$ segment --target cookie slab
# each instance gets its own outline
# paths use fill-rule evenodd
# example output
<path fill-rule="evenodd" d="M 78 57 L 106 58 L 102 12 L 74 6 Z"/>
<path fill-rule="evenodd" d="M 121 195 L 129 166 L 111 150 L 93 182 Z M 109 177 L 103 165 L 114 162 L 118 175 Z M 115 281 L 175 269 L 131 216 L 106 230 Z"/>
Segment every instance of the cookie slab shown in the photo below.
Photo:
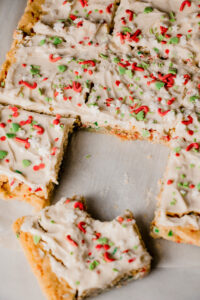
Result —
<path fill-rule="evenodd" d="M 14 230 L 19 238 L 26 255 L 39 282 L 48 299 L 54 299 L 58 300 L 65 299 L 80 299 L 97 294 L 106 289 L 114 286 L 118 286 L 132 279 L 137 279 L 142 277 L 147 274 L 150 268 L 150 256 L 145 249 L 131 212 L 126 212 L 124 216 L 121 216 L 110 222 L 102 222 L 92 219 L 90 215 L 85 211 L 85 200 L 81 197 L 75 197 L 71 199 L 65 197 L 55 205 L 44 209 L 34 216 L 25 217 L 17 220 L 14 225 Z"/>
<path fill-rule="evenodd" d="M 0 138 L 1 142 L 0 151 L 0 196 L 4 199 L 9 199 L 16 198 L 20 200 L 24 200 L 28 202 L 38 209 L 42 208 L 49 204 L 51 192 L 53 191 L 54 184 L 57 184 L 57 179 L 60 165 L 63 157 L 63 153 L 68 141 L 68 135 L 73 130 L 75 119 L 70 118 L 66 119 L 62 118 L 58 115 L 54 117 L 47 116 L 35 113 L 32 113 L 19 109 L 15 106 L 0 106 Z"/>

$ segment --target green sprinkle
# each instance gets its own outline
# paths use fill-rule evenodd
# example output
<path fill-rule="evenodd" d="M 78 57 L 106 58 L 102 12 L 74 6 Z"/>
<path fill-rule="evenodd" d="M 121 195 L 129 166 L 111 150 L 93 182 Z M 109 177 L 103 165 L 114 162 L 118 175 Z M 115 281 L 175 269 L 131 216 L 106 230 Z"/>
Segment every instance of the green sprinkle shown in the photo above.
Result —
<path fill-rule="evenodd" d="M 157 235 L 159 233 L 159 229 L 156 227 L 154 227 L 153 230 Z"/>
<path fill-rule="evenodd" d="M 145 137 L 149 137 L 150 135 L 150 134 L 149 130 L 147 130 L 143 129 L 142 132 L 142 136 Z"/>
<path fill-rule="evenodd" d="M 80 281 L 76 281 L 76 285 L 79 285 L 80 283 Z"/>
<path fill-rule="evenodd" d="M 170 22 L 175 22 L 176 20 L 175 21 L 175 16 L 173 12 L 171 12 L 169 13 L 170 17 Z"/>
<path fill-rule="evenodd" d="M 153 11 L 153 8 L 151 7 L 147 7 L 144 9 L 144 13 L 149 13 Z"/>
<path fill-rule="evenodd" d="M 95 262 L 94 260 L 91 264 L 90 262 L 89 268 L 90 270 L 94 270 L 99 264 L 99 262 L 95 260 Z"/>
<path fill-rule="evenodd" d="M 159 49 L 157 48 L 153 48 L 153 50 L 157 53 L 159 53 Z"/>
<path fill-rule="evenodd" d="M 29 160 L 24 159 L 22 162 L 24 167 L 29 167 L 31 165 L 31 161 Z"/>
<path fill-rule="evenodd" d="M 144 62 L 139 64 L 138 63 L 138 67 L 142 67 L 143 69 L 147 69 L 149 66 L 150 65 Z"/>
<path fill-rule="evenodd" d="M 157 90 L 159 90 L 166 85 L 164 84 L 166 83 L 159 81 L 155 83 L 155 86 Z"/>
<path fill-rule="evenodd" d="M 196 187 L 198 190 L 199 192 L 200 190 L 200 184 L 199 182 L 196 186 Z"/>
<path fill-rule="evenodd" d="M 173 68 L 169 68 L 169 73 L 172 74 L 176 75 L 177 73 L 177 69 Z"/>
<path fill-rule="evenodd" d="M 40 66 L 31 65 L 30 73 L 33 75 L 39 75 L 40 71 Z"/>
<path fill-rule="evenodd" d="M 126 70 L 125 73 L 131 80 L 133 78 L 133 74 L 132 70 Z"/>
<path fill-rule="evenodd" d="M 75 252 L 70 252 L 70 255 L 73 255 L 74 253 Z"/>
<path fill-rule="evenodd" d="M 121 60 L 117 57 L 116 57 L 112 60 L 116 63 L 119 63 L 120 61 Z"/>
<path fill-rule="evenodd" d="M 39 87 L 38 91 L 41 97 L 42 93 L 42 89 L 40 88 Z"/>
<path fill-rule="evenodd" d="M 173 149 L 175 153 L 179 153 L 181 151 L 181 147 L 177 147 Z"/>
<path fill-rule="evenodd" d="M 112 255 L 116 255 L 114 254 L 116 253 L 118 249 L 119 248 L 115 247 L 112 253 Z"/>
<path fill-rule="evenodd" d="M 1 85 L 0 83 L 1 87 L 3 87 L 5 86 L 5 82 L 3 81 L 1 81 Z"/>
<path fill-rule="evenodd" d="M 108 56 L 102 53 L 101 52 L 100 57 L 104 59 L 108 59 Z"/>
<path fill-rule="evenodd" d="M 45 97 L 45 101 L 50 102 L 52 101 L 52 98 L 50 97 Z"/>
<path fill-rule="evenodd" d="M 6 136 L 9 138 L 14 138 L 16 135 L 17 134 L 11 133 L 6 133 Z"/>
<path fill-rule="evenodd" d="M 19 174 L 23 175 L 23 173 L 22 172 L 18 170 L 15 170 L 13 171 Z"/>
<path fill-rule="evenodd" d="M 91 155 L 89 154 L 87 155 L 86 156 L 87 159 L 91 157 Z"/>
<path fill-rule="evenodd" d="M 54 45 L 58 45 L 62 43 L 62 39 L 56 36 L 57 37 L 54 37 L 53 43 Z"/>
<path fill-rule="evenodd" d="M 120 75 L 124 75 L 126 73 L 126 69 L 123 67 L 119 66 L 119 70 L 118 68 Z"/>
<path fill-rule="evenodd" d="M 19 238 L 20 237 L 20 233 L 16 233 L 16 237 Z"/>
<path fill-rule="evenodd" d="M 190 102 L 194 102 L 195 100 L 199 99 L 199 96 L 195 95 L 194 95 L 190 97 Z"/>
<path fill-rule="evenodd" d="M 179 38 L 177 37 L 172 37 L 169 41 L 170 44 L 178 44 L 179 42 Z"/>
<path fill-rule="evenodd" d="M 190 168 L 194 168 L 195 166 L 195 164 L 190 164 Z"/>
<path fill-rule="evenodd" d="M 173 199 L 170 203 L 170 205 L 175 205 L 177 201 L 174 197 Z"/>
<path fill-rule="evenodd" d="M 115 268 L 113 268 L 114 273 L 115 272 L 119 272 L 119 270 Z"/>
<path fill-rule="evenodd" d="M 3 150 L 0 150 L 0 159 L 3 159 L 7 156 L 8 152 Z"/>
<path fill-rule="evenodd" d="M 94 122 L 93 124 L 98 127 L 98 122 Z"/>
<path fill-rule="evenodd" d="M 20 128 L 20 125 L 17 123 L 12 123 L 12 130 L 13 132 L 17 132 Z"/>
<path fill-rule="evenodd" d="M 141 111 L 136 115 L 136 119 L 139 121 L 140 121 L 144 120 L 145 116 L 143 111 Z"/>
<path fill-rule="evenodd" d="M 44 39 L 40 41 L 39 44 L 41 46 L 45 44 L 46 42 L 46 40 Z"/>
<path fill-rule="evenodd" d="M 33 240 L 35 245 L 36 245 L 40 242 L 41 238 L 40 236 L 36 235 L 34 235 Z"/>
<path fill-rule="evenodd" d="M 129 33 L 132 32 L 132 29 L 128 27 L 124 26 L 122 29 L 122 30 L 124 33 L 129 32 Z"/>
<path fill-rule="evenodd" d="M 108 243 L 108 239 L 104 237 L 105 238 L 100 238 L 96 241 L 100 244 L 107 244 Z"/>
<path fill-rule="evenodd" d="M 160 33 L 157 37 L 157 40 L 161 42 L 162 41 L 164 40 L 164 36 L 161 34 Z"/>
<path fill-rule="evenodd" d="M 58 68 L 59 72 L 61 72 L 62 73 L 66 71 L 67 67 L 64 65 L 59 65 Z"/>
<path fill-rule="evenodd" d="M 53 220 L 49 221 L 53 224 L 56 222 Z"/>
<path fill-rule="evenodd" d="M 168 236 L 173 236 L 173 233 L 171 229 L 168 233 Z"/>

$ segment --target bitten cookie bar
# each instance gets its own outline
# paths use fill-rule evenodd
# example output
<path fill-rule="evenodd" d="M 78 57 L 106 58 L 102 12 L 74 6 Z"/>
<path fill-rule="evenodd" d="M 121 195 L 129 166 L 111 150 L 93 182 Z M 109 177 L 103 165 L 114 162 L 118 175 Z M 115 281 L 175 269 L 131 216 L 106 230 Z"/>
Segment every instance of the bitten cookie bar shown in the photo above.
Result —
<path fill-rule="evenodd" d="M 64 198 L 55 205 L 44 209 L 34 216 L 30 216 L 18 219 L 14 225 L 14 230 L 21 243 L 34 272 L 37 277 L 44 292 L 49 300 L 74 299 L 82 299 L 88 296 L 95 295 L 106 289 L 114 286 L 118 286 L 132 279 L 137 279 L 142 277 L 149 271 L 151 258 L 144 246 L 131 212 L 126 212 L 124 216 L 121 216 L 110 222 L 102 222 L 92 219 L 90 215 L 85 211 L 85 203 L 84 199 L 77 196 L 71 199 Z"/>
<path fill-rule="evenodd" d="M 59 115 L 52 117 L 29 112 L 21 110 L 14 106 L 0 106 L 0 138 L 1 142 L 0 149 L 0 196 L 4 199 L 16 198 L 20 200 L 25 200 L 37 209 L 42 208 L 49 204 L 50 196 L 54 186 L 57 182 L 57 178 L 59 167 L 63 157 L 63 152 L 68 140 L 68 135 L 72 130 L 75 119 L 61 119 Z"/>

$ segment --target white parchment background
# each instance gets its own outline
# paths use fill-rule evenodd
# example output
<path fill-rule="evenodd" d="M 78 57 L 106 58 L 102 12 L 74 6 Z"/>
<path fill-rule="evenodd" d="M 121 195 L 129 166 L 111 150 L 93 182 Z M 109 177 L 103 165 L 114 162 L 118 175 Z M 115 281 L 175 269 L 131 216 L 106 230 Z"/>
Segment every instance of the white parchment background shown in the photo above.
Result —
<path fill-rule="evenodd" d="M 158 181 L 162 176 L 167 163 L 168 149 L 159 145 L 153 145 L 146 142 L 123 142 L 115 137 L 101 134 L 79 131 L 73 135 L 64 159 L 61 174 L 60 183 L 55 192 L 54 201 L 58 201 L 60 197 L 81 194 L 86 197 L 89 210 L 93 217 L 103 220 L 110 220 L 120 214 L 127 208 L 133 211 L 148 249 L 153 257 L 152 272 L 145 279 L 131 283 L 125 287 L 108 292 L 98 297 L 99 300 L 120 300 L 124 299 L 147 300 L 200 300 L 200 249 L 194 246 L 177 244 L 162 240 L 153 240 L 149 235 L 149 226 L 152 219 L 156 203 L 156 196 L 159 191 Z M 13 233 L 10 226 L 16 218 L 33 212 L 29 205 L 15 201 L 7 202 L 0 200 L 0 300 L 45 300 Z M 13 31 L 24 9 L 26 0 L 0 0 L 0 64 L 4 60 L 6 52 L 10 46 Z"/>

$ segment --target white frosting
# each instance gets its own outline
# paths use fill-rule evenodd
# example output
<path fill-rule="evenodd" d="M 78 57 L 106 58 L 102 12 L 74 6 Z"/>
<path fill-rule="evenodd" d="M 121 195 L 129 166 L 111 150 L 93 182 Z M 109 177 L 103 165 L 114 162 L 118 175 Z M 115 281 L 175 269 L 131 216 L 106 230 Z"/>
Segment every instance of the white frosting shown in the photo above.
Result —
<path fill-rule="evenodd" d="M 134 270 L 139 272 L 138 277 L 144 273 L 150 261 L 150 256 L 144 248 L 136 231 L 134 228 L 135 224 L 135 220 L 130 217 L 130 213 L 122 217 L 119 217 L 110 222 L 102 222 L 92 219 L 85 211 L 75 207 L 77 202 L 82 205 L 81 199 L 77 198 L 66 203 L 66 199 L 62 199 L 55 205 L 44 209 L 35 216 L 27 217 L 21 228 L 22 231 L 28 232 L 37 237 L 47 252 L 50 259 L 51 267 L 58 277 L 66 280 L 66 281 L 74 291 L 78 290 L 78 295 L 80 296 L 89 289 L 103 289 L 110 285 L 116 278 L 124 275 Z M 106 256 L 110 259 L 114 261 L 107 261 Z M 85 233 L 80 228 L 81 225 Z"/>

